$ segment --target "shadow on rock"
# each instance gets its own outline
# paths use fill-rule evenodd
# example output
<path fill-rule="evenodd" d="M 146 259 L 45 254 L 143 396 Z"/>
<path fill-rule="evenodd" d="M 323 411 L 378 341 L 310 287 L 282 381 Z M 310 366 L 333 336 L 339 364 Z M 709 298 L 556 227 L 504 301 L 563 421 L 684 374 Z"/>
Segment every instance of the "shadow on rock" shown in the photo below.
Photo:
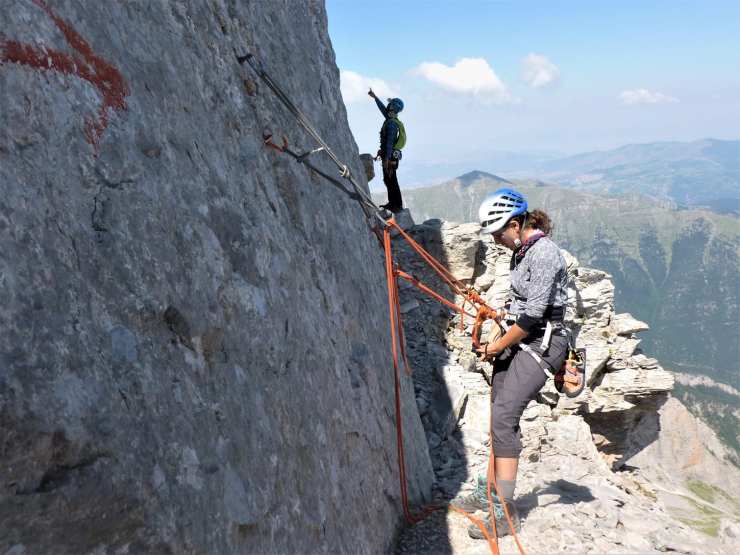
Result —
<path fill-rule="evenodd" d="M 603 454 L 614 471 L 624 468 L 626 462 L 652 444 L 658 439 L 661 429 L 659 411 L 670 395 L 664 393 L 648 399 L 641 399 L 639 403 L 631 409 L 599 413 L 589 413 L 584 411 L 582 415 L 590 427 L 598 449 Z"/>
<path fill-rule="evenodd" d="M 412 368 L 417 407 L 425 430 L 436 479 L 433 495 L 433 504 L 442 505 L 458 494 L 467 477 L 467 455 L 456 426 L 458 418 L 464 409 L 466 397 L 463 386 L 452 379 L 448 369 L 459 362 L 447 348 L 446 337 L 454 315 L 452 311 L 401 279 L 399 284 L 401 305 L 408 356 Z M 445 510 L 439 510 L 414 526 L 406 526 L 400 533 L 395 549 L 395 553 L 420 553 L 449 554 L 453 553 Z M 400 268 L 409 273 L 454 303 L 454 297 L 446 286 L 431 269 L 400 237 L 394 238 L 394 252 Z M 439 221 L 431 221 L 414 227 L 405 210 L 396 219 L 408 233 L 446 267 L 450 264 L 446 252 Z"/>
<path fill-rule="evenodd" d="M 583 502 L 590 502 L 596 500 L 589 487 L 580 485 L 563 479 L 560 479 L 553 482 L 547 482 L 546 487 L 542 488 L 537 487 L 531 492 L 521 496 L 517 497 L 517 508 L 519 509 L 520 517 L 525 518 L 531 510 L 537 507 L 544 507 L 555 504 L 575 504 Z"/>

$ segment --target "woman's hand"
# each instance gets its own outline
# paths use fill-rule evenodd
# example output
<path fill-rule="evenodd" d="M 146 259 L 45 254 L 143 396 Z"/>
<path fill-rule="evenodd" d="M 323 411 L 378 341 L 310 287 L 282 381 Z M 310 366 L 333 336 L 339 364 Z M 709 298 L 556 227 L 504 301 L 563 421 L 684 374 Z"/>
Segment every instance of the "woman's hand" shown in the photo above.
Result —
<path fill-rule="evenodd" d="M 493 357 L 498 355 L 503 350 L 498 347 L 498 343 L 497 341 L 493 343 L 486 343 L 481 345 L 477 350 L 479 354 L 479 361 L 485 361 Z"/>

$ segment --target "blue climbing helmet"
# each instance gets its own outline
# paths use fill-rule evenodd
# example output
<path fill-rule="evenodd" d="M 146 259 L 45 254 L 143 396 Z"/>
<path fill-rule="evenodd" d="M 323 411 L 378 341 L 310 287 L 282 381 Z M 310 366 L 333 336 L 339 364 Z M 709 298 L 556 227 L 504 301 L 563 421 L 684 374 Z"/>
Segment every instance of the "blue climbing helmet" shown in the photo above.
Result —
<path fill-rule="evenodd" d="M 482 234 L 490 234 L 500 230 L 513 218 L 525 213 L 528 207 L 527 202 L 523 195 L 511 189 L 506 188 L 502 188 L 487 196 L 482 202 L 479 208 L 479 218 Z"/>
<path fill-rule="evenodd" d="M 403 110 L 404 106 L 403 101 L 399 98 L 392 98 L 388 100 L 388 109 L 393 111 L 397 114 Z"/>

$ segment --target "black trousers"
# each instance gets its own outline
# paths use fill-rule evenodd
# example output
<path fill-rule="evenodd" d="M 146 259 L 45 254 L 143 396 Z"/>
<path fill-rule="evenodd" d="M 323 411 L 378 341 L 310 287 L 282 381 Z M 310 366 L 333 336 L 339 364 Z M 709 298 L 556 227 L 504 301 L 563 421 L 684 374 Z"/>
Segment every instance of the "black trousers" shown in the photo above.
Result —
<path fill-rule="evenodd" d="M 383 181 L 386 187 L 388 195 L 388 204 L 391 206 L 399 209 L 403 207 L 403 203 L 397 176 L 398 160 L 390 160 L 390 167 L 387 171 L 383 165 Z"/>
<path fill-rule="evenodd" d="M 494 371 L 492 383 L 492 397 L 493 427 L 491 431 L 495 456 L 507 458 L 518 458 L 522 450 L 520 430 L 520 419 L 530 400 L 535 398 L 537 394 L 546 383 L 547 377 L 542 369 L 532 356 L 517 347 L 513 347 L 510 356 L 498 358 L 494 363 Z M 536 349 L 543 359 L 554 369 L 560 369 L 567 355 L 568 338 L 552 335 L 548 350 L 543 353 Z M 541 339 L 541 335 L 532 343 L 532 347 L 539 346 Z"/>

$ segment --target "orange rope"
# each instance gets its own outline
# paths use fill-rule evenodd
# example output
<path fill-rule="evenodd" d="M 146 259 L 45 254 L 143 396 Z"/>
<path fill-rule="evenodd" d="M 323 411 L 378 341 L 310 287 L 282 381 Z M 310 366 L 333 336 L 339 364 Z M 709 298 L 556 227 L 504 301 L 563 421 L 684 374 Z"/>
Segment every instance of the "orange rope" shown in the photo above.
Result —
<path fill-rule="evenodd" d="M 480 337 L 482 326 L 485 321 L 496 317 L 496 312 L 486 305 L 478 307 L 478 312 L 476 316 L 472 332 L 472 339 L 473 345 L 477 348 L 481 346 Z"/>
<path fill-rule="evenodd" d="M 434 291 L 422 282 L 413 276 L 400 270 L 396 270 L 396 275 L 412 284 L 439 302 L 460 313 L 468 316 L 472 318 L 477 318 L 474 315 L 464 310 L 464 307 L 456 305 Z"/>
<path fill-rule="evenodd" d="M 398 232 L 429 266 L 433 268 L 449 287 L 454 294 L 461 296 L 463 300 L 461 306 L 451 305 L 449 301 L 441 300 L 440 296 L 429 289 L 420 287 L 425 292 L 429 294 L 439 301 L 451 307 L 461 314 L 461 328 L 463 328 L 463 315 L 467 315 L 474 319 L 476 317 L 465 311 L 465 304 L 469 302 L 477 311 L 485 307 L 485 313 L 491 317 L 495 316 L 495 311 L 488 306 L 485 301 L 474 288 L 469 286 L 456 278 L 447 268 L 435 258 L 398 225 L 394 218 L 390 218 L 386 223 Z M 404 273 L 403 277 L 418 287 L 420 282 L 408 274 Z"/>
<path fill-rule="evenodd" d="M 403 442 L 402 419 L 400 393 L 399 351 L 397 345 L 397 333 L 401 330 L 398 335 L 398 339 L 402 339 L 402 323 L 400 319 L 400 305 L 396 278 L 394 274 L 391 246 L 390 230 L 387 226 L 384 230 L 383 239 L 389 303 L 389 314 L 391 326 L 391 346 L 393 358 L 395 389 L 395 407 L 397 451 L 402 505 L 405 518 L 409 524 L 416 524 L 441 507 L 426 507 L 419 515 L 413 515 L 409 509 Z M 410 367 L 404 353 L 404 363 L 408 372 Z"/>
<path fill-rule="evenodd" d="M 451 288 L 453 292 L 463 296 L 467 294 L 469 287 L 465 284 L 456 278 L 437 260 L 420 245 L 404 230 L 398 225 L 393 217 L 387 221 L 388 225 L 396 230 L 409 244 L 442 278 Z"/>
<path fill-rule="evenodd" d="M 430 514 L 444 507 L 438 506 L 428 506 L 415 515 L 411 513 L 408 501 L 408 489 L 404 454 L 400 390 L 400 370 L 399 349 L 406 371 L 410 376 L 411 370 L 406 354 L 397 278 L 401 277 L 440 302 L 460 313 L 461 322 L 465 315 L 474 317 L 463 308 L 467 301 L 477 310 L 473 332 L 473 343 L 477 346 L 481 345 L 479 337 L 482 323 L 489 318 L 495 318 L 496 312 L 487 305 L 474 289 L 468 287 L 457 279 L 422 247 L 417 243 L 391 218 L 383 231 L 383 245 L 385 256 L 385 267 L 387 280 L 391 334 L 391 346 L 394 368 L 396 433 L 400 488 L 404 515 L 410 526 L 418 523 Z M 397 229 L 402 236 L 414 249 L 443 279 L 455 293 L 461 294 L 464 298 L 462 306 L 455 305 L 409 274 L 395 267 L 392 254 L 391 237 L 391 229 Z M 492 554 L 499 555 L 498 541 L 491 492 L 492 486 L 500 500 L 504 499 L 500 495 L 495 476 L 495 459 L 492 432 L 493 417 L 491 412 L 489 419 L 489 429 L 491 433 L 491 441 L 487 472 L 487 497 L 489 505 L 489 517 L 494 535 L 489 534 L 483 522 L 475 517 L 455 507 L 450 507 L 470 520 L 480 529 L 487 541 Z M 516 543 L 522 555 L 526 555 L 517 535 L 505 504 L 502 503 L 506 519 Z"/>

